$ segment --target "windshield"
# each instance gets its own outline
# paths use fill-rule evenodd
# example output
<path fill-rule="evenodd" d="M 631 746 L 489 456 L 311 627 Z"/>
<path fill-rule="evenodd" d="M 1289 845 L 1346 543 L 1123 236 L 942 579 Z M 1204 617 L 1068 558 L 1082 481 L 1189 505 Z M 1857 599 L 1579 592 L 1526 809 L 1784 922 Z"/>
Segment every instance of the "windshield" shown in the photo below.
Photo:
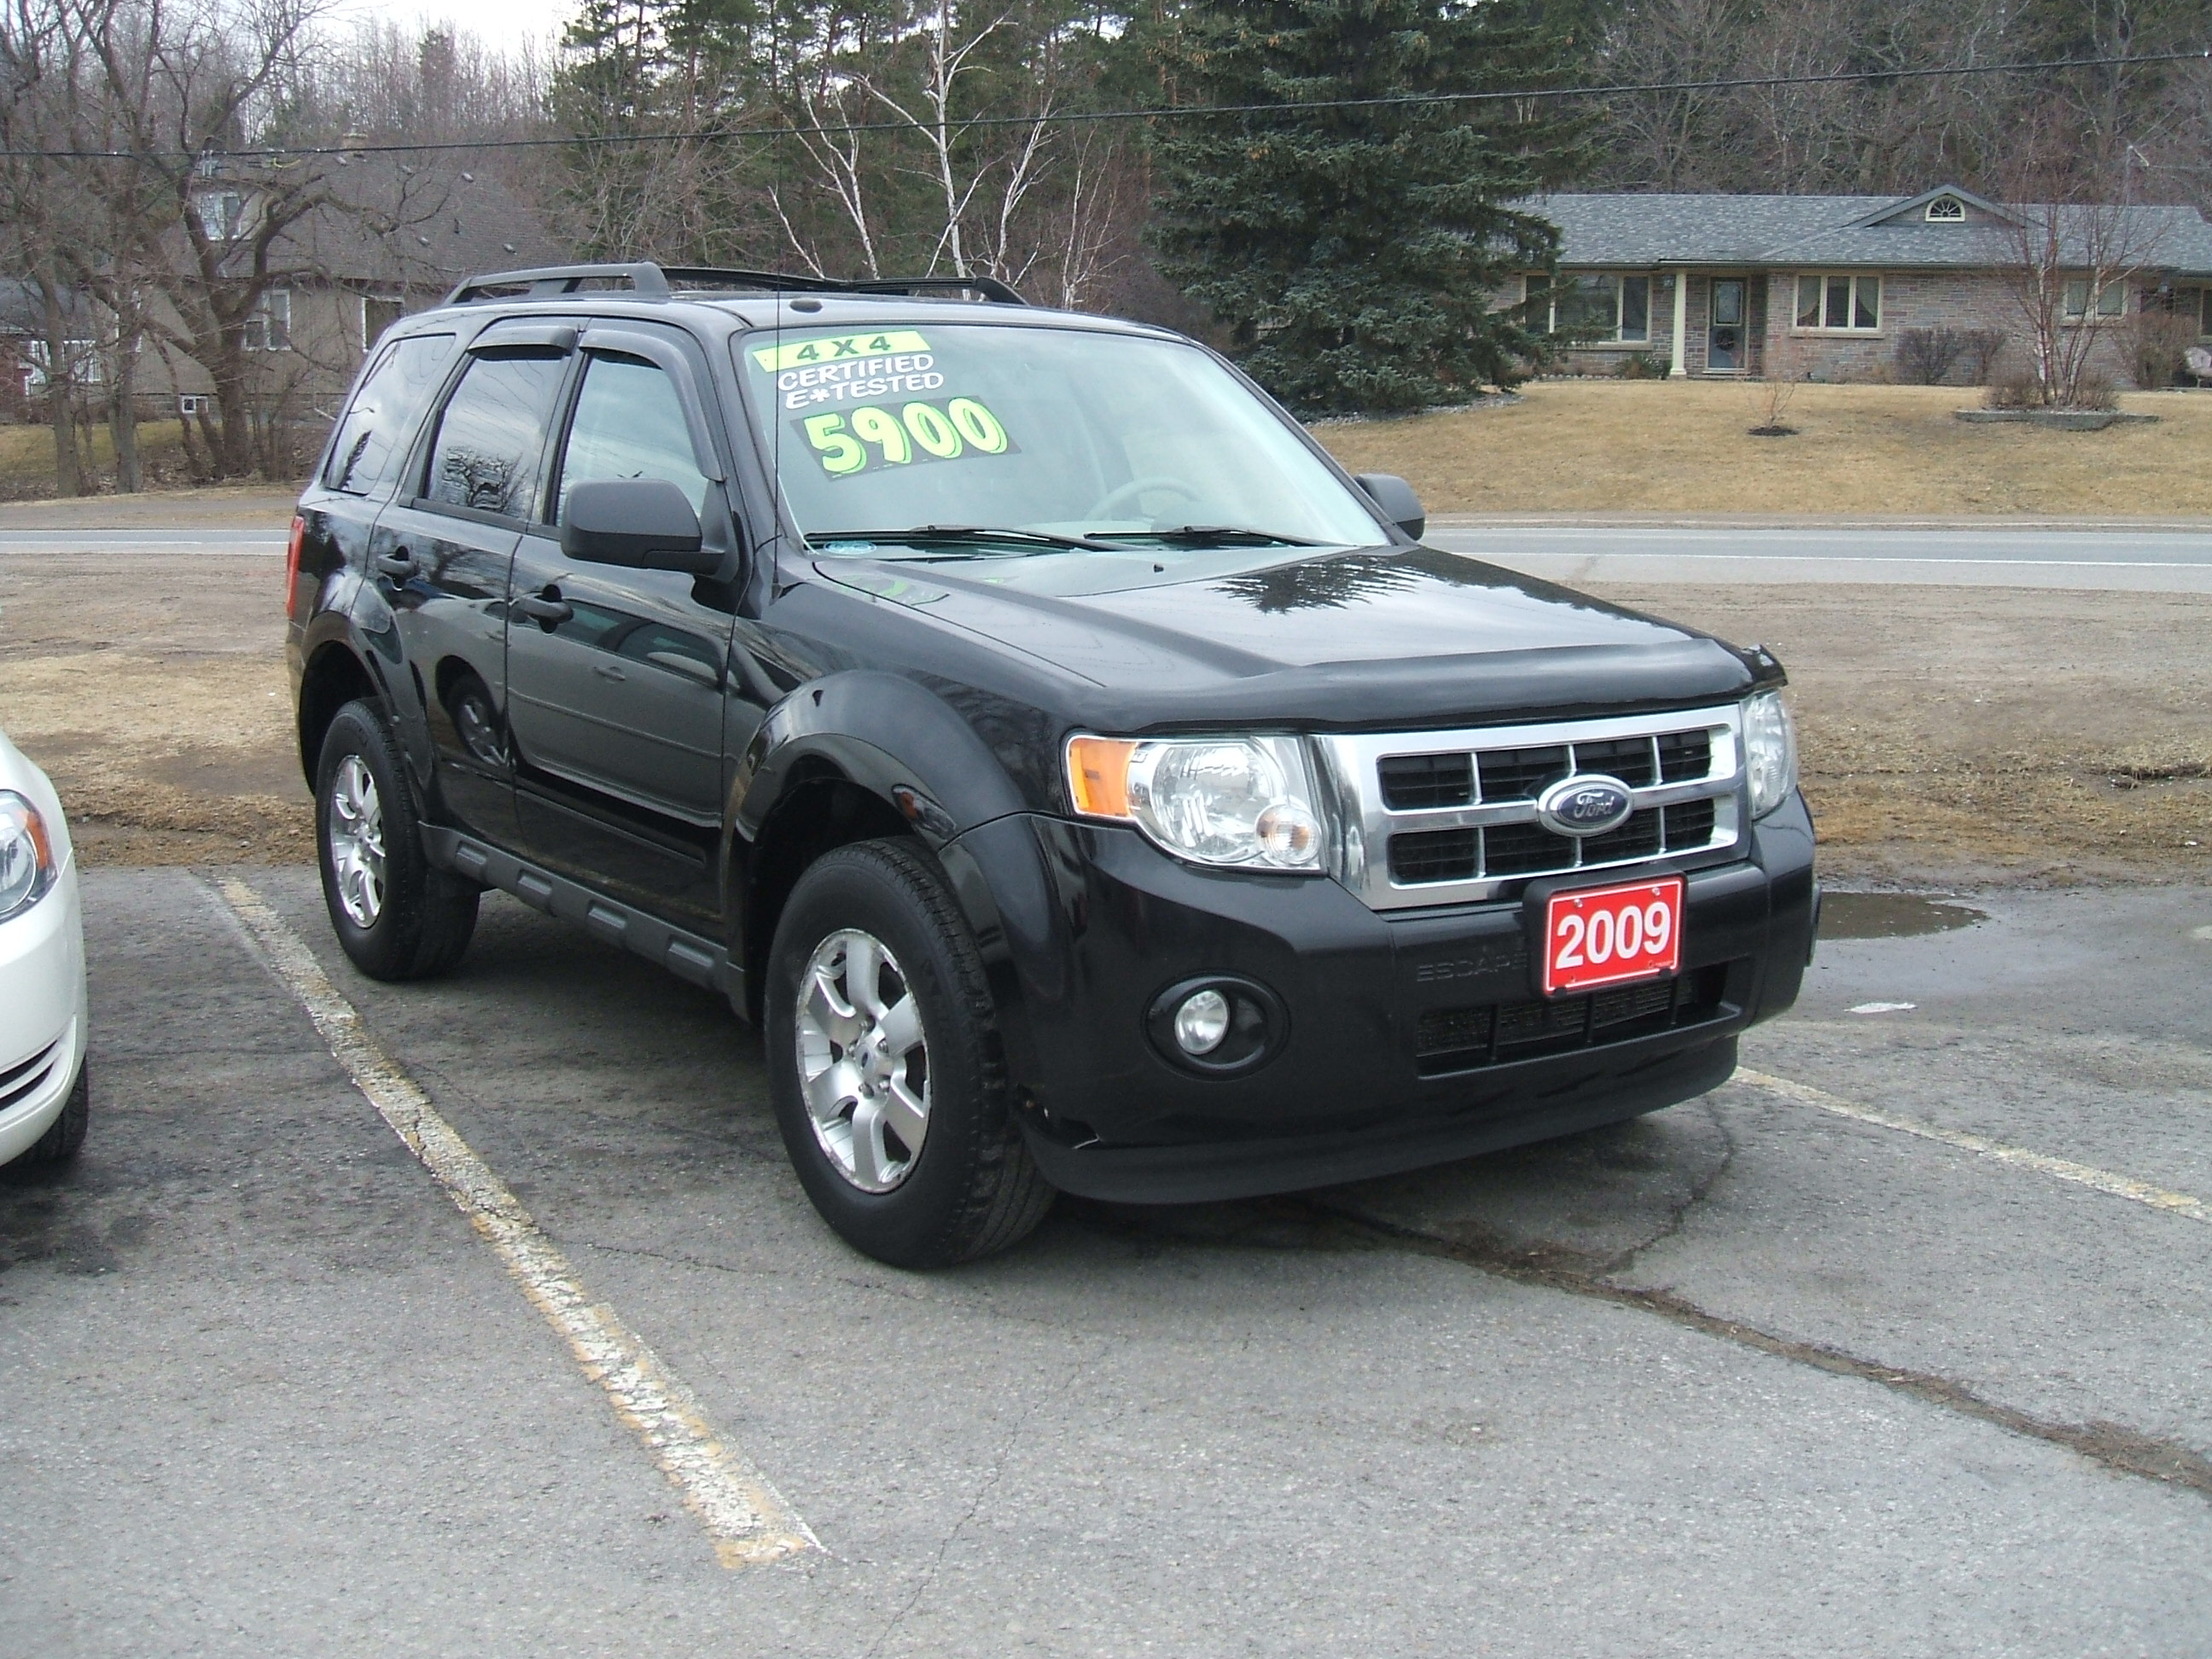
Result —
<path fill-rule="evenodd" d="M 1253 544 L 1376 545 L 1386 539 L 1375 518 L 1269 409 L 1208 354 L 1182 343 L 1073 329 L 934 323 L 862 335 L 799 331 L 750 333 L 738 343 L 740 371 L 773 448 L 787 508 L 809 541 L 827 552 L 866 554 L 900 531 L 931 532 L 931 544 L 971 543 L 965 557 L 1139 546 L 1176 549 Z M 954 532 L 1023 532 L 991 540 Z"/>

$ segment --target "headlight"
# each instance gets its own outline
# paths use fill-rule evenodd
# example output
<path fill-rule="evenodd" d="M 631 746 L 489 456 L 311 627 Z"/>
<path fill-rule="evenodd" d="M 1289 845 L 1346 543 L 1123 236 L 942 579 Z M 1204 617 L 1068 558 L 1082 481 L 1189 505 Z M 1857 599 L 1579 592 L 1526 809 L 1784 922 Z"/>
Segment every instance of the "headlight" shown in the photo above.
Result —
<path fill-rule="evenodd" d="M 1797 782 L 1797 759 L 1793 725 L 1778 692 L 1768 691 L 1753 696 L 1743 704 L 1746 759 L 1753 817 L 1764 817 L 1787 800 Z"/>
<path fill-rule="evenodd" d="M 1323 837 L 1304 744 L 1291 737 L 1231 737 L 1139 741 L 1077 736 L 1067 743 L 1066 763 L 1071 798 L 1079 814 L 1133 823 L 1164 849 L 1194 862 L 1221 866 L 1316 872 L 1322 868 Z"/>
<path fill-rule="evenodd" d="M 0 921 L 5 921 L 29 908 L 53 885 L 58 872 L 50 835 L 40 814 L 28 800 L 12 792 L 0 791 Z"/>

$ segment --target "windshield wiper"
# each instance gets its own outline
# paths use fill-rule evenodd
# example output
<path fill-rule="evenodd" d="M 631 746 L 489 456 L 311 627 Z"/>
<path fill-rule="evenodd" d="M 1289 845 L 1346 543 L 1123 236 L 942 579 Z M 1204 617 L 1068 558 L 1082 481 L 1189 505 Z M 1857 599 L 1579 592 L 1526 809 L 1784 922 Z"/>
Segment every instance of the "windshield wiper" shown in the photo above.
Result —
<path fill-rule="evenodd" d="M 1111 544 L 1090 538 L 1018 528 L 969 526 L 928 525 L 899 530 L 811 532 L 805 538 L 811 547 L 851 541 L 882 544 L 927 546 L 943 544 L 977 544 L 1086 550 L 1121 550 Z"/>
<path fill-rule="evenodd" d="M 1239 526 L 1188 525 L 1182 526 L 1142 531 L 1114 531 L 1096 532 L 1103 539 L 1141 539 L 1194 547 L 1264 546 L 1273 545 L 1304 547 L 1331 544 L 1280 533 Z"/>

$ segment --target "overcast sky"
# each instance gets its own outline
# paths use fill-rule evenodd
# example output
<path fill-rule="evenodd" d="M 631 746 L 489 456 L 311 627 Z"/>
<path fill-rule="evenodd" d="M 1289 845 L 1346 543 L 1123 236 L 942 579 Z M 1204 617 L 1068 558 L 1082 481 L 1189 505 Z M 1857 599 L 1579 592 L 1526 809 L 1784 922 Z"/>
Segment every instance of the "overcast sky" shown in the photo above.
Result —
<path fill-rule="evenodd" d="M 328 15 L 340 23 L 359 18 L 386 19 L 416 29 L 425 24 L 445 24 L 479 37 L 489 47 L 510 50 L 528 37 L 549 46 L 566 23 L 574 9 L 568 0 L 466 0 L 466 4 L 456 4 L 454 0 L 336 0 Z"/>

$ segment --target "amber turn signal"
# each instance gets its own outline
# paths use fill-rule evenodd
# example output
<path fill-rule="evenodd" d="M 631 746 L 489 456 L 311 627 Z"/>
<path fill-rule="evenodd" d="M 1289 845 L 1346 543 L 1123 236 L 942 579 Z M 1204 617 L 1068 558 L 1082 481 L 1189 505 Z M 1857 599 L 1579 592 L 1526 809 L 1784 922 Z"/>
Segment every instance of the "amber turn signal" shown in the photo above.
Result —
<path fill-rule="evenodd" d="M 1122 819 L 1130 817 L 1127 783 L 1129 762 L 1138 745 L 1134 741 L 1079 736 L 1069 740 L 1066 753 L 1066 769 L 1075 811 L 1085 816 Z"/>

